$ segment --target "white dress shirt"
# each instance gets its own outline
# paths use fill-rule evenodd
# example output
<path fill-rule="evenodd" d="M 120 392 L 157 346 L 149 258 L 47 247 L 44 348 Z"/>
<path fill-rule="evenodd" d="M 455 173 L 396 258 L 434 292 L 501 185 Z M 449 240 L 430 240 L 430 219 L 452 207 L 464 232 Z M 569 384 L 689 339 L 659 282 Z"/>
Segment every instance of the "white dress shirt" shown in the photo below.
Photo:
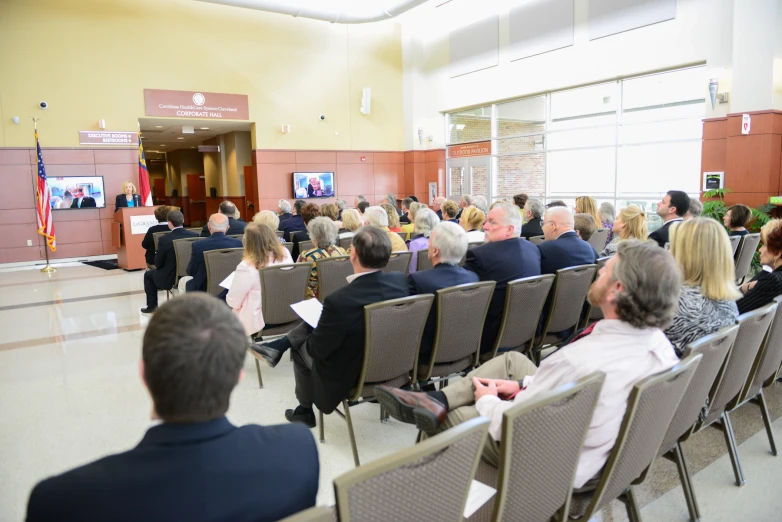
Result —
<path fill-rule="evenodd" d="M 617 438 L 631 389 L 639 381 L 650 375 L 669 369 L 679 361 L 670 342 L 661 330 L 656 328 L 638 329 L 617 319 L 605 319 L 596 324 L 591 334 L 564 347 L 544 360 L 534 375 L 527 376 L 524 380 L 524 389 L 511 401 L 503 401 L 495 396 L 484 396 L 475 404 L 479 414 L 490 419 L 490 433 L 494 440 L 500 441 L 503 412 L 514 405 L 531 399 L 535 396 L 598 371 L 604 372 L 606 376 L 586 437 L 578 465 L 574 484 L 576 488 L 581 487 L 604 466 Z"/>

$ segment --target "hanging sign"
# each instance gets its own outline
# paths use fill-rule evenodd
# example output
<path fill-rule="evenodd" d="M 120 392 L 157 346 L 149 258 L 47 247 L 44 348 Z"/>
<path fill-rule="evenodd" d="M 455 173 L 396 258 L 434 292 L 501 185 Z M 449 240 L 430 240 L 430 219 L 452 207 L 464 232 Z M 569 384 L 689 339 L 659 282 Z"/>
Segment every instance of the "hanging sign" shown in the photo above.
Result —
<path fill-rule="evenodd" d="M 79 139 L 81 145 L 112 145 L 116 146 L 121 145 L 138 147 L 138 132 L 108 131 L 79 131 Z"/>
<path fill-rule="evenodd" d="M 249 120 L 248 95 L 243 95 L 205 92 L 144 89 L 145 107 L 145 116 L 158 116 L 183 118 Z"/>
<path fill-rule="evenodd" d="M 491 141 L 485 141 L 483 142 L 478 142 L 466 144 L 454 145 L 448 147 L 448 157 L 451 158 L 491 155 Z"/>

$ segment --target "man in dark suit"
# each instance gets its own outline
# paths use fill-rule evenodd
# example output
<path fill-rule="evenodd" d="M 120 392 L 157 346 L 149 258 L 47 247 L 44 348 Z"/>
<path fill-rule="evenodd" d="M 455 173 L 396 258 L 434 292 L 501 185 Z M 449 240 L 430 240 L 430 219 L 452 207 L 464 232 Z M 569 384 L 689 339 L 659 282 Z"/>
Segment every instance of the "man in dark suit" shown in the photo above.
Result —
<path fill-rule="evenodd" d="M 429 240 L 428 256 L 433 265 L 432 269 L 411 273 L 408 277 L 409 286 L 411 295 L 415 295 L 431 293 L 436 295 L 437 290 L 458 285 L 479 282 L 478 275 L 462 268 L 458 264 L 467 251 L 468 243 L 466 233 L 461 226 L 449 222 L 445 222 L 437 225 L 431 233 Z M 429 357 L 433 345 L 436 327 L 437 308 L 435 299 L 435 304 L 430 310 L 422 337 L 419 354 L 419 363 L 425 364 L 429 361 Z"/>
<path fill-rule="evenodd" d="M 151 269 L 155 268 L 154 262 L 155 250 L 154 238 L 153 234 L 161 232 L 168 232 L 170 229 L 167 221 L 167 217 L 171 207 L 165 205 L 155 208 L 154 214 L 159 224 L 153 226 L 148 229 L 142 242 L 142 246 L 145 250 L 145 259 L 147 264 L 147 268 Z"/>
<path fill-rule="evenodd" d="M 537 199 L 528 199 L 524 205 L 523 216 L 526 222 L 522 227 L 521 236 L 527 239 L 538 236 L 543 236 L 544 234 L 542 228 L 542 218 L 545 212 L 545 206 Z"/>
<path fill-rule="evenodd" d="M 587 242 L 579 238 L 574 229 L 574 217 L 569 208 L 556 206 L 547 210 L 544 217 L 543 231 L 546 240 L 538 245 L 541 262 L 541 274 L 556 274 L 557 270 L 574 266 L 589 264 L 594 264 L 598 256 L 594 248 Z"/>
<path fill-rule="evenodd" d="M 235 205 L 229 201 L 223 201 L 219 207 L 219 213 L 225 215 L 228 219 L 229 226 L 226 232 L 226 235 L 240 235 L 244 233 L 244 229 L 247 225 L 247 222 L 236 219 L 236 214 L 237 210 Z M 210 237 L 210 232 L 207 224 L 203 226 L 200 236 L 203 237 Z"/>
<path fill-rule="evenodd" d="M 434 199 L 432 210 L 433 209 L 434 210 L 440 220 L 442 221 L 443 219 L 441 208 L 442 203 L 446 202 L 446 198 L 442 197 L 438 197 Z"/>
<path fill-rule="evenodd" d="M 690 206 L 690 197 L 683 191 L 672 190 L 667 192 L 662 201 L 658 203 L 656 213 L 664 220 L 664 226 L 649 234 L 648 238 L 657 242 L 659 246 L 664 248 L 665 244 L 669 242 L 669 237 L 670 227 L 675 223 L 683 221 L 683 218 L 688 211 Z"/>
<path fill-rule="evenodd" d="M 381 269 L 387 265 L 391 252 L 391 243 L 386 233 L 377 227 L 363 227 L 356 232 L 353 238 L 350 256 L 354 274 L 348 277 L 349 284 L 331 294 L 325 300 L 319 322 L 315 329 L 304 323 L 291 330 L 287 336 L 271 342 L 251 345 L 272 367 L 276 366 L 287 349 L 292 349 L 298 408 L 285 411 L 286 418 L 291 422 L 301 422 L 312 428 L 316 425 L 313 404 L 323 413 L 329 414 L 338 406 L 358 380 L 363 360 L 365 327 L 364 322 L 364 305 L 409 296 L 407 280 L 403 273 L 395 272 L 384 274 Z"/>
<path fill-rule="evenodd" d="M 411 223 L 409 215 L 409 211 L 410 207 L 413 202 L 413 199 L 409 197 L 403 199 L 400 205 L 401 207 L 402 214 L 400 217 L 400 224 L 407 224 Z"/>
<path fill-rule="evenodd" d="M 292 217 L 291 208 L 290 202 L 284 199 L 280 199 L 278 203 L 278 209 L 277 213 L 279 218 L 279 222 L 281 223 L 286 220 Z"/>
<path fill-rule="evenodd" d="M 294 202 L 294 211 L 295 213 L 292 217 L 280 222 L 278 229 L 283 232 L 283 237 L 286 242 L 292 242 L 290 232 L 302 231 L 306 231 L 306 227 L 303 221 L 301 214 L 302 209 L 307 203 L 304 199 L 299 199 Z"/>
<path fill-rule="evenodd" d="M 184 283 L 186 292 L 197 291 L 206 291 L 207 278 L 206 277 L 206 267 L 203 252 L 228 248 L 243 248 L 242 241 L 238 239 L 227 237 L 226 232 L 229 226 L 229 217 L 221 213 L 211 215 L 207 226 L 210 232 L 210 236 L 203 240 L 194 243 L 193 245 L 191 258 L 187 268 L 187 274 L 193 278 Z"/>
<path fill-rule="evenodd" d="M 146 308 L 140 309 L 142 313 L 154 313 L 158 306 L 158 290 L 169 290 L 173 287 L 176 277 L 176 258 L 173 241 L 177 239 L 197 237 L 197 233 L 183 229 L 183 215 L 181 211 L 174 210 L 167 213 L 167 227 L 171 232 L 160 237 L 153 262 L 156 268 L 145 272 L 144 277 L 144 288 L 146 296 Z"/>
<path fill-rule="evenodd" d="M 73 197 L 73 201 L 70 208 L 96 208 L 96 203 L 95 199 L 85 194 L 85 186 L 73 186 L 68 189 L 71 193 Z"/>
<path fill-rule="evenodd" d="M 464 268 L 477 274 L 481 281 L 496 281 L 496 286 L 491 299 L 484 327 L 481 343 L 481 352 L 492 351 L 501 324 L 505 303 L 507 283 L 516 279 L 540 275 L 540 253 L 536 246 L 519 237 L 521 229 L 521 217 L 517 207 L 510 203 L 497 205 L 491 209 L 484 226 L 486 244 L 468 250 Z"/>
<path fill-rule="evenodd" d="M 318 489 L 319 467 L 317 448 L 311 433 L 302 426 L 280 425 L 267 427 L 251 424 L 237 428 L 225 417 L 231 393 L 242 377 L 247 345 L 244 329 L 230 309 L 213 297 L 203 294 L 183 296 L 165 303 L 150 321 L 143 338 L 141 377 L 153 401 L 152 419 L 162 421 L 148 430 L 140 443 L 131 450 L 102 458 L 94 462 L 40 482 L 31 493 L 27 509 L 27 522 L 39 522 L 55 520 L 89 522 L 107 521 L 120 522 L 183 520 L 205 522 L 233 520 L 276 521 L 313 506 Z"/>

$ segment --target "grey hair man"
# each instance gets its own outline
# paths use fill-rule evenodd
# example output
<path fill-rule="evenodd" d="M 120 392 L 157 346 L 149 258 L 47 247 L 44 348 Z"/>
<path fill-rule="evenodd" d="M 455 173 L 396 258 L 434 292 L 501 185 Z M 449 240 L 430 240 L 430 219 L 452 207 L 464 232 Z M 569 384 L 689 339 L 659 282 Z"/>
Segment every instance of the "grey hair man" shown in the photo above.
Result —
<path fill-rule="evenodd" d="M 207 227 L 210 233 L 209 237 L 193 243 L 191 257 L 187 269 L 187 273 L 190 279 L 184 277 L 180 279 L 179 286 L 180 291 L 207 291 L 207 278 L 204 252 L 214 250 L 229 248 L 243 248 L 242 240 L 228 237 L 226 233 L 230 231 L 230 218 L 222 213 L 211 214 Z"/>
<path fill-rule="evenodd" d="M 277 213 L 279 217 L 280 221 L 282 221 L 291 217 L 292 217 L 292 209 L 291 205 L 289 201 L 284 199 L 280 199 L 278 203 L 278 209 Z"/>
<path fill-rule="evenodd" d="M 356 207 L 357 208 L 360 202 L 365 202 L 367 201 L 364 195 L 356 195 L 354 199 L 354 207 Z"/>
<path fill-rule="evenodd" d="M 481 195 L 474 196 L 472 204 L 477 208 L 487 214 L 489 210 L 487 201 L 485 197 Z"/>
<path fill-rule="evenodd" d="M 384 198 L 383 202 L 387 203 L 393 207 L 396 211 L 399 216 L 403 215 L 402 214 L 401 210 L 397 207 L 396 195 L 392 193 L 387 193 Z"/>
<path fill-rule="evenodd" d="M 580 238 L 574 229 L 574 216 L 568 208 L 556 206 L 548 209 L 544 215 L 543 224 L 543 231 L 546 240 L 538 245 L 541 257 L 541 273 L 546 274 L 556 274 L 558 270 L 574 266 L 592 264 L 596 262 L 598 255 L 594 248 L 588 243 Z"/>
<path fill-rule="evenodd" d="M 364 220 L 367 225 L 377 227 L 385 231 L 392 245 L 392 251 L 407 251 L 407 246 L 402 238 L 395 232 L 390 232 L 388 225 L 388 215 L 382 207 L 376 206 L 369 206 L 364 213 Z"/>
<path fill-rule="evenodd" d="M 441 209 L 441 205 L 446 201 L 446 197 L 438 197 L 434 199 L 433 204 L 433 209 L 436 213 L 439 219 L 441 220 L 443 219 Z"/>
<path fill-rule="evenodd" d="M 521 236 L 527 239 L 544 235 L 542 228 L 542 219 L 546 209 L 542 202 L 540 200 L 533 198 L 529 198 L 524 205 L 523 216 L 526 222 L 522 228 Z"/>
<path fill-rule="evenodd" d="M 292 242 L 291 233 L 299 231 L 305 231 L 306 229 L 301 213 L 303 208 L 308 204 L 304 199 L 297 199 L 294 203 L 294 215 L 289 218 L 284 220 L 280 219 L 279 230 L 283 232 L 283 239 L 287 242 Z"/>
<path fill-rule="evenodd" d="M 243 234 L 247 223 L 237 219 L 237 209 L 234 203 L 227 201 L 222 201 L 219 206 L 219 215 L 224 215 L 227 219 L 227 228 L 223 232 L 228 235 L 239 235 Z M 203 237 L 210 237 L 211 231 L 207 223 L 202 229 L 200 236 Z"/>
<path fill-rule="evenodd" d="M 703 209 L 703 205 L 698 198 L 690 197 L 690 205 L 688 210 L 683 219 L 686 220 L 692 219 L 701 216 Z"/>
<path fill-rule="evenodd" d="M 605 319 L 597 323 L 592 331 L 543 360 L 539 368 L 519 352 L 511 351 L 488 362 L 462 379 L 438 392 L 414 393 L 382 386 L 376 388 L 378 401 L 396 418 L 405 422 L 413 422 L 428 436 L 480 415 L 490 419 L 489 436 L 482 456 L 489 462 L 498 467 L 503 413 L 511 407 L 532 400 L 565 384 L 599 371 L 605 372 L 605 378 L 580 456 L 573 486 L 579 488 L 595 483 L 618 436 L 630 392 L 635 384 L 646 377 L 672 368 L 678 361 L 671 344 L 663 332 L 676 310 L 682 277 L 675 261 L 669 253 L 650 244 L 634 240 L 620 242 L 617 255 L 610 259 L 589 291 L 589 302 L 603 311 Z"/>
<path fill-rule="evenodd" d="M 346 209 L 347 205 L 346 201 L 342 199 L 336 199 L 335 202 L 338 208 L 338 220 L 342 220 L 342 214 L 345 209 Z"/>

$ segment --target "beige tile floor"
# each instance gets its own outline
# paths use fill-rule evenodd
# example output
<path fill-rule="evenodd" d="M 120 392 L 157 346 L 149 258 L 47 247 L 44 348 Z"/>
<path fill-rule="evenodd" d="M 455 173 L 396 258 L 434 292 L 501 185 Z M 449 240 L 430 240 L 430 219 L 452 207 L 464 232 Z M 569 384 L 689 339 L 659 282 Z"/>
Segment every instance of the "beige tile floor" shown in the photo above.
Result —
<path fill-rule="evenodd" d="M 138 442 L 149 425 L 149 400 L 137 374 L 141 340 L 147 319 L 137 311 L 144 306 L 141 272 L 107 271 L 79 264 L 61 266 L 51 278 L 34 269 L 0 269 L 0 498 L 0 521 L 23 521 L 29 489 L 41 479 L 108 454 L 130 449 Z M 748 484 L 742 488 L 735 487 L 721 434 L 715 430 L 705 431 L 684 446 L 695 477 L 695 487 L 705 520 L 782 520 L 782 496 L 776 495 L 782 474 L 782 459 L 770 457 L 757 408 L 748 405 L 736 413 L 734 420 Z M 265 389 L 259 389 L 253 359 L 245 360 L 246 377 L 233 394 L 228 416 L 235 424 L 272 424 L 284 422 L 283 410 L 294 405 L 292 365 L 286 358 L 276 369 L 263 368 Z M 361 458 L 364 463 L 413 445 L 415 429 L 394 421 L 381 425 L 377 406 L 369 404 L 352 409 Z M 687 520 L 687 514 L 674 466 L 661 460 L 656 462 L 647 482 L 637 489 L 645 521 Z M 354 467 L 344 421 L 332 415 L 326 419 L 326 444 L 319 444 L 321 476 L 318 504 L 333 504 L 332 479 Z M 603 520 L 626 520 L 621 506 L 615 502 L 598 517 Z M 782 392 L 774 388 L 768 396 L 774 418 L 782 414 Z M 777 432 L 782 431 L 782 420 L 776 422 Z"/>

